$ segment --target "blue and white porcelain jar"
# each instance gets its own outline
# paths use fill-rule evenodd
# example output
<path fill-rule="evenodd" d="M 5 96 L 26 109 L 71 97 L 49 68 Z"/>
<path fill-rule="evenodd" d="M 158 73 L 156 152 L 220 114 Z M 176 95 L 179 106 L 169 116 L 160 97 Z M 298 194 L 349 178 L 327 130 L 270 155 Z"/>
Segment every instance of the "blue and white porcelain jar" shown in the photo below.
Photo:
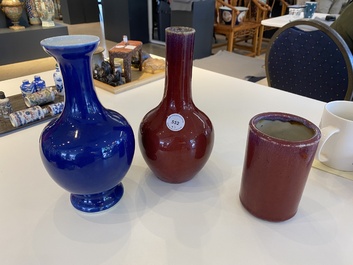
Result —
<path fill-rule="evenodd" d="M 28 81 L 30 80 L 26 79 L 24 80 L 23 80 L 21 85 L 20 86 L 21 91 L 23 96 L 25 97 L 26 95 L 34 93 L 36 91 L 35 84 Z"/>
<path fill-rule="evenodd" d="M 35 92 L 38 92 L 44 89 L 45 87 L 46 89 L 46 84 L 44 80 L 43 81 L 39 75 L 35 75 L 33 80 L 32 83 L 33 84 L 35 88 Z"/>

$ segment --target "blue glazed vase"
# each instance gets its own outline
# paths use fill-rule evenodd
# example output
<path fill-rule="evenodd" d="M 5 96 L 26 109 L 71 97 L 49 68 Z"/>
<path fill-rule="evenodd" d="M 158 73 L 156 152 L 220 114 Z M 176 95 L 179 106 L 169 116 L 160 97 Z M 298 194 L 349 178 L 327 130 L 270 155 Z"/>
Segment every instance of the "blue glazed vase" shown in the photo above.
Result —
<path fill-rule="evenodd" d="M 56 119 L 51 121 L 44 129 L 40 137 L 40 152 L 43 163 L 49 174 L 57 184 L 71 193 L 71 203 L 76 209 L 86 212 L 96 212 L 108 209 L 118 202 L 122 196 L 124 190 L 121 182 L 131 165 L 135 148 L 134 134 L 131 127 L 125 118 L 117 112 L 104 108 L 98 99 L 94 88 L 91 69 L 91 61 L 92 55 L 99 42 L 99 38 L 95 36 L 83 35 L 70 35 L 49 38 L 41 41 L 44 50 L 55 58 L 61 69 L 65 92 L 65 106 L 61 115 Z"/>

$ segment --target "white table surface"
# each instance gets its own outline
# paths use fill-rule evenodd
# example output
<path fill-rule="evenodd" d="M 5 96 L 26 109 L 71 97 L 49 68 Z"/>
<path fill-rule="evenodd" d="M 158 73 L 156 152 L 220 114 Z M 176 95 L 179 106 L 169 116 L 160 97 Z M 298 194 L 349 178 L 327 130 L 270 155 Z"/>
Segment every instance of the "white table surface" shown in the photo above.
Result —
<path fill-rule="evenodd" d="M 192 180 L 183 184 L 168 184 L 156 179 L 146 165 L 137 146 L 132 166 L 123 181 L 125 193 L 121 201 L 107 212 L 96 214 L 83 214 L 73 208 L 69 201 L 69 193 L 62 189 L 49 177 L 40 160 L 38 139 L 45 123 L 0 137 L 0 264 L 44 265 L 69 264 L 81 265 L 108 264 L 194 265 L 257 264 L 310 264 L 327 265 L 353 264 L 353 182 L 349 180 L 312 168 L 298 212 L 292 219 L 279 223 L 266 222 L 251 216 L 242 206 L 238 197 L 246 142 L 248 121 L 257 113 L 271 111 L 289 112 L 319 123 L 324 103 L 227 76 L 200 69 L 194 67 L 193 78 L 193 93 L 195 104 L 209 116 L 215 128 L 215 144 L 211 157 L 202 171 Z M 97 93 L 104 106 L 118 111 L 128 119 L 134 130 L 136 137 L 139 124 L 145 113 L 158 104 L 162 96 L 164 84 L 163 79 L 117 95 L 98 89 Z M 0 82 L 0 88 L 9 95 L 18 93 L 22 78 Z M 53 84 L 52 71 L 40 73 L 49 86 Z"/>
<path fill-rule="evenodd" d="M 262 25 L 272 27 L 280 28 L 290 22 L 290 16 L 288 15 L 282 15 L 284 16 L 279 16 L 262 20 L 261 23 Z M 314 13 L 313 19 L 318 19 L 323 22 L 329 25 L 333 23 L 332 21 L 326 21 L 325 18 L 328 14 L 320 13 Z M 336 16 L 338 16 L 337 14 Z"/>

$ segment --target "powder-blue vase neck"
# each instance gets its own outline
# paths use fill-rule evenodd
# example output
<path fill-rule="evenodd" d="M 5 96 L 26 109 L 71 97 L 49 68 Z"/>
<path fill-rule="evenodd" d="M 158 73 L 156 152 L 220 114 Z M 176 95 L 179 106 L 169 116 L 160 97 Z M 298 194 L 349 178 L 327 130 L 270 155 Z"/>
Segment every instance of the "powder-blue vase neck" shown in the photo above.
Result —
<path fill-rule="evenodd" d="M 91 63 L 91 57 L 99 42 L 99 38 L 95 36 L 85 35 L 69 35 L 45 39 L 41 43 L 45 51 L 54 57 L 58 61 L 62 75 L 65 76 L 64 83 L 68 83 L 72 88 L 65 90 L 65 108 L 71 108 L 70 115 L 74 114 L 77 119 L 84 119 L 88 115 L 97 114 L 98 119 L 103 111 L 103 108 L 99 101 L 95 92 L 93 82 L 87 82 L 92 76 L 91 71 L 88 67 Z"/>
<path fill-rule="evenodd" d="M 108 209 L 119 201 L 123 194 L 123 187 L 121 182 L 131 165 L 134 153 L 135 143 L 132 128 L 123 116 L 112 110 L 105 109 L 99 101 L 94 88 L 91 69 L 91 61 L 92 55 L 99 42 L 99 37 L 84 35 L 69 35 L 44 39 L 41 43 L 45 51 L 56 59 L 62 74 L 65 93 L 65 106 L 61 115 L 56 119 L 50 122 L 44 129 L 40 138 L 40 147 L 43 164 L 52 178 L 62 187 L 71 193 L 71 202 L 75 208 L 85 212 L 95 212 Z"/>

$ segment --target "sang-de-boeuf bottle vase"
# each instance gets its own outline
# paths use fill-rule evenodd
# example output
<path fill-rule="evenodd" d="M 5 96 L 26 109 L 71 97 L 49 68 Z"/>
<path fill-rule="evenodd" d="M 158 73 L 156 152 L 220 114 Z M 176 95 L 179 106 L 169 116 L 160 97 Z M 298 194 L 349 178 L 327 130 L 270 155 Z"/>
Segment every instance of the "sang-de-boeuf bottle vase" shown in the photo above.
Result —
<path fill-rule="evenodd" d="M 63 78 L 65 94 L 65 106 L 61 115 L 56 119 L 51 121 L 44 129 L 40 137 L 40 152 L 43 163 L 49 174 L 57 184 L 71 193 L 71 203 L 76 209 L 86 212 L 96 212 L 108 209 L 118 202 L 122 196 L 124 190 L 121 182 L 131 165 L 135 148 L 135 142 L 132 128 L 124 117 L 115 111 L 104 108 L 98 99 L 94 88 L 91 69 L 91 61 L 92 55 L 99 42 L 99 38 L 95 36 L 83 35 L 70 35 L 48 38 L 40 42 L 46 52 L 54 57 L 59 65 Z"/>
<path fill-rule="evenodd" d="M 171 27 L 166 29 L 166 65 L 165 88 L 163 98 L 159 105 L 146 114 L 140 125 L 139 132 L 139 143 L 142 154 L 149 167 L 158 178 L 166 182 L 173 183 L 180 183 L 185 182 L 193 178 L 203 167 L 206 163 L 212 151 L 214 139 L 214 133 L 212 124 L 209 118 L 201 111 L 196 107 L 193 101 L 191 88 L 192 74 L 194 41 L 195 29 L 184 27 Z"/>

